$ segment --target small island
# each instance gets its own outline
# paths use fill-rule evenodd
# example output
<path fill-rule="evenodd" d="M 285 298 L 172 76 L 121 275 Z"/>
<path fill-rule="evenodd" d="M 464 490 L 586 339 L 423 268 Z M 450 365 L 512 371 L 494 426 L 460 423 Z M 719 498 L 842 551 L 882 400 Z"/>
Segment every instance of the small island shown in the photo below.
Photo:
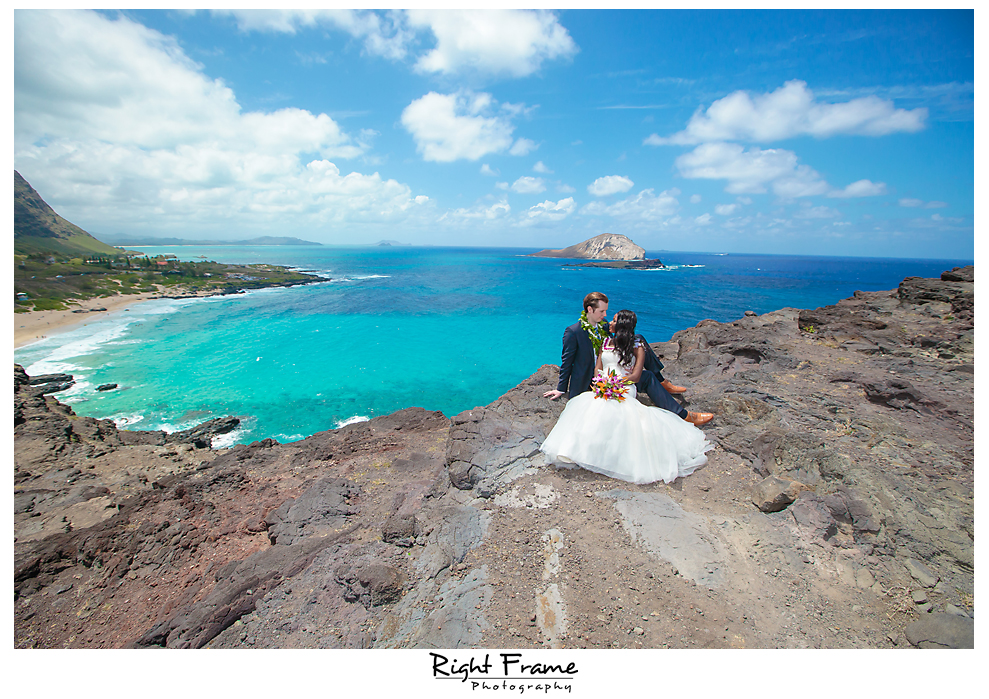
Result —
<path fill-rule="evenodd" d="M 529 255 L 535 257 L 543 257 L 596 260 L 596 262 L 580 263 L 568 263 L 563 266 L 602 267 L 624 269 L 650 269 L 666 267 L 660 259 L 645 259 L 645 250 L 627 237 L 619 234 L 601 234 L 577 244 L 561 249 L 547 249 Z"/>

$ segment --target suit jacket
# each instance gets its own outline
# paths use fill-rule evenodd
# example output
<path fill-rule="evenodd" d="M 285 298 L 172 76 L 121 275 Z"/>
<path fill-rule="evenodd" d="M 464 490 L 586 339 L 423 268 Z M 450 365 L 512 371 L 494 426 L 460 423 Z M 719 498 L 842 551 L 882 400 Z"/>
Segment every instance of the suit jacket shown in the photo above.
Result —
<path fill-rule="evenodd" d="M 597 358 L 594 352 L 593 345 L 587 332 L 578 322 L 566 328 L 563 337 L 563 347 L 558 385 L 557 389 L 572 398 L 588 390 L 593 377 Z M 663 366 L 642 335 L 635 336 L 646 349 L 644 371 L 650 371 L 658 376 L 658 380 L 662 381 L 661 371 Z"/>
<path fill-rule="evenodd" d="M 563 346 L 558 385 L 557 390 L 567 394 L 570 399 L 584 392 L 589 390 L 596 362 L 596 357 L 590 337 L 578 322 L 566 328 L 563 335 Z"/>

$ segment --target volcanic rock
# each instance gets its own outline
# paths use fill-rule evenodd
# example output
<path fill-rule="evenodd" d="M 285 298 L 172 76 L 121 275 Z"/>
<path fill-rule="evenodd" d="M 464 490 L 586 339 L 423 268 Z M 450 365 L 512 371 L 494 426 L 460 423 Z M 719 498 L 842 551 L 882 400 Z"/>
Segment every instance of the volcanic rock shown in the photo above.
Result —
<path fill-rule="evenodd" d="M 548 249 L 529 255 L 537 257 L 546 257 L 580 259 L 609 260 L 644 260 L 645 250 L 623 235 L 615 234 L 601 234 L 577 244 L 561 249 Z"/>
<path fill-rule="evenodd" d="M 77 416 L 14 366 L 14 646 L 21 647 L 399 648 L 551 647 L 872 648 L 904 644 L 959 648 L 971 643 L 970 617 L 933 612 L 911 625 L 917 608 L 908 591 L 920 589 L 939 610 L 974 610 L 974 318 L 958 312 L 974 283 L 948 278 L 904 283 L 898 291 L 862 292 L 820 310 L 786 309 L 725 323 L 706 320 L 654 346 L 670 380 L 689 389 L 678 401 L 716 417 L 702 429 L 714 446 L 704 467 L 669 484 L 632 485 L 572 466 L 548 464 L 538 448 L 566 405 L 542 397 L 557 381 L 558 367 L 546 364 L 500 398 L 451 418 L 415 407 L 285 444 L 270 439 L 214 450 L 211 435 L 237 426 L 233 417 L 181 435 L 118 430 L 112 422 Z M 751 497 L 760 485 L 778 487 L 762 501 L 798 494 L 784 510 L 762 512 Z"/>

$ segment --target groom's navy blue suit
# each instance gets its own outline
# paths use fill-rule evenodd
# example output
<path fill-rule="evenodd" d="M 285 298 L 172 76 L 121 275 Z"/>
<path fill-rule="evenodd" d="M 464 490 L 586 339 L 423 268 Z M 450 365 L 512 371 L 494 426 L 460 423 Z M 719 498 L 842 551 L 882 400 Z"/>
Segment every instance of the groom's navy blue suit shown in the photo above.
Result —
<path fill-rule="evenodd" d="M 566 328 L 563 337 L 563 347 L 558 385 L 557 390 L 572 398 L 588 390 L 595 370 L 596 357 L 590 337 L 579 322 Z M 674 413 L 683 418 L 687 417 L 687 412 L 661 385 L 662 378 L 661 373 L 663 366 L 649 345 L 641 335 L 636 335 L 645 348 L 645 361 L 640 379 L 636 384 L 637 391 L 646 393 L 656 406 Z"/>

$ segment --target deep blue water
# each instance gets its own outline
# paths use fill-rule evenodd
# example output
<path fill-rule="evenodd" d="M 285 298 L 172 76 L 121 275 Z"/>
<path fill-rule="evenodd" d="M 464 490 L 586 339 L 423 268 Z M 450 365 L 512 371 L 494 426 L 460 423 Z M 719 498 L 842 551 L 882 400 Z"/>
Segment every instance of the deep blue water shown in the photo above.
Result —
<path fill-rule="evenodd" d="M 905 276 L 937 277 L 943 271 L 972 261 L 842 258 L 655 252 L 670 269 L 638 271 L 564 267 L 561 260 L 524 257 L 531 249 L 294 246 L 272 247 L 189 247 L 139 248 L 151 254 L 170 253 L 189 260 L 202 256 L 220 262 L 281 264 L 319 272 L 330 279 L 319 284 L 201 300 L 153 301 L 15 351 L 15 359 L 32 374 L 66 371 L 75 375 L 78 384 L 58 396 L 79 414 L 112 419 L 132 429 L 184 429 L 211 417 L 236 414 L 245 422 L 225 443 L 248 442 L 270 436 L 286 442 L 356 419 L 375 417 L 414 405 L 451 415 L 492 401 L 546 363 L 559 363 L 563 328 L 576 321 L 584 294 L 601 290 L 609 296 L 611 313 L 626 307 L 637 312 L 640 331 L 651 341 L 662 341 L 706 318 L 733 321 L 749 310 L 764 313 L 784 307 L 811 308 L 834 303 L 859 291 L 894 289 Z M 117 382 L 119 390 L 97 393 L 95 386 Z"/>

